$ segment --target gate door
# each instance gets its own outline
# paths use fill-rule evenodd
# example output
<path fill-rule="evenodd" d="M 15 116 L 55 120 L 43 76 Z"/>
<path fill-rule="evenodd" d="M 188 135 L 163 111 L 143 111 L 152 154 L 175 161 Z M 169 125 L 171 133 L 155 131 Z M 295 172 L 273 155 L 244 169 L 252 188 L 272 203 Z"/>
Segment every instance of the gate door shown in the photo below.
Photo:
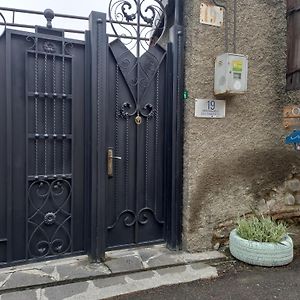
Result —
<path fill-rule="evenodd" d="M 4 36 L 0 38 L 0 89 L 1 121 L 0 132 L 3 139 L 0 148 L 0 172 L 5 181 L 0 181 L 0 264 L 67 255 L 85 253 L 85 235 L 84 166 L 84 116 L 85 82 L 84 78 L 85 48 L 84 42 L 65 39 L 63 31 L 37 27 L 35 33 L 29 33 L 7 29 Z"/>
<path fill-rule="evenodd" d="M 166 64 L 167 52 L 158 45 L 151 44 L 151 37 L 155 31 L 163 31 L 164 26 L 160 23 L 164 16 L 164 8 L 159 0 L 152 5 L 143 1 L 132 1 L 130 7 L 126 1 L 119 1 L 111 0 L 109 15 L 113 30 L 117 38 L 110 42 L 108 52 L 108 95 L 106 99 L 106 151 L 107 161 L 106 236 L 106 249 L 128 246 L 161 242 L 165 241 L 166 217 L 166 197 L 164 196 L 166 184 L 166 153 L 167 141 L 166 137 L 167 93 Z M 127 22 L 118 23 L 123 20 Z"/>

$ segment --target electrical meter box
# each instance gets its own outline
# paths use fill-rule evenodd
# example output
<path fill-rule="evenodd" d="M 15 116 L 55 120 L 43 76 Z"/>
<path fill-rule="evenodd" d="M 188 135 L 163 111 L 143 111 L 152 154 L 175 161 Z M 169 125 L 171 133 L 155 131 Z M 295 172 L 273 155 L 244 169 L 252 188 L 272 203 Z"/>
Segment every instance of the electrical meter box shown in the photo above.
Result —
<path fill-rule="evenodd" d="M 227 53 L 220 55 L 216 58 L 215 67 L 215 76 L 214 91 L 215 95 L 231 95 L 242 94 L 247 91 L 248 67 L 248 57 L 243 55 Z"/>

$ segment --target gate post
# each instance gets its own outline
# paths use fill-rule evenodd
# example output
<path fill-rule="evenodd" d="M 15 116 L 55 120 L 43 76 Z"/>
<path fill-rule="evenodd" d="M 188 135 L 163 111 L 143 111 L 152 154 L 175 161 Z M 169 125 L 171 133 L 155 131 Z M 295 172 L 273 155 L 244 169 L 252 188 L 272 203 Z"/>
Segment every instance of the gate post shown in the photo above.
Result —
<path fill-rule="evenodd" d="M 90 213 L 90 240 L 88 252 L 91 260 L 95 262 L 102 261 L 105 257 L 105 193 L 106 180 L 105 173 L 106 164 L 105 133 L 105 99 L 107 92 L 107 83 L 106 79 L 107 69 L 107 52 L 106 15 L 107 14 L 93 11 L 90 15 L 89 20 L 89 27 L 90 33 L 89 44 L 90 52 L 89 50 L 90 83 L 88 83 L 90 90 L 91 111 L 90 116 L 91 136 L 90 149 L 89 153 L 91 154 L 90 165 L 91 182 L 89 185 L 91 189 L 90 198 L 91 198 Z"/>
<path fill-rule="evenodd" d="M 170 43 L 172 78 L 172 87 L 170 93 L 170 105 L 172 106 L 171 129 L 172 148 L 171 165 L 171 183 L 170 181 L 171 195 L 169 201 L 171 202 L 169 206 L 171 209 L 168 220 L 168 227 L 167 246 L 172 250 L 179 250 L 182 245 L 182 213 L 183 205 L 182 201 L 183 197 L 183 111 L 184 113 L 183 104 L 184 74 L 184 42 L 183 27 L 180 21 L 181 17 L 177 15 L 182 14 L 182 6 L 181 10 L 177 4 L 175 11 L 175 25 L 170 30 Z"/>

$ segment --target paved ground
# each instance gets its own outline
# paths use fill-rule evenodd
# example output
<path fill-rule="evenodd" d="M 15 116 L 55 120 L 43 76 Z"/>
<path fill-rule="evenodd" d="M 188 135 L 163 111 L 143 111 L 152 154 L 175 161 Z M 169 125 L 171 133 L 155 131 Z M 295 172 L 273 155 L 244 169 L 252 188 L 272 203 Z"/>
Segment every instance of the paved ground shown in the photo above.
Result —
<path fill-rule="evenodd" d="M 140 248 L 108 252 L 106 261 L 101 264 L 89 264 L 86 256 L 32 264 L 15 267 L 0 269 L 0 300 L 60 300 L 64 299 L 81 300 L 87 299 L 92 300 L 106 299 L 110 297 L 158 287 L 203 279 L 214 278 L 218 276 L 217 269 L 209 264 L 213 261 L 225 261 L 226 257 L 218 251 L 198 253 L 173 252 L 160 245 L 146 248 Z"/>
<path fill-rule="evenodd" d="M 102 299 L 125 300 L 148 300 L 167 300 L 171 299 L 180 300 L 190 299 L 239 300 L 266 300 L 271 299 L 294 300 L 300 300 L 300 254 L 296 254 L 293 263 L 288 266 L 279 268 L 265 268 L 250 266 L 232 259 L 228 253 L 229 260 L 221 253 L 216 251 L 192 254 L 181 252 L 171 252 L 160 245 L 154 247 L 117 251 L 108 253 L 106 262 L 102 264 L 89 264 L 86 257 L 80 257 L 9 268 L 0 269 L 0 300 L 97 300 Z"/>
<path fill-rule="evenodd" d="M 211 280 L 199 281 L 160 288 L 119 297 L 110 298 L 116 300 L 128 300 L 126 299 L 143 300 L 172 300 L 198 299 L 231 300 L 267 300 L 271 299 L 288 300 L 300 300 L 300 255 L 297 254 L 293 263 L 286 267 L 276 268 L 265 268 L 249 266 L 238 262 L 231 264 L 226 264 L 218 267 L 220 276 L 216 279 Z"/>

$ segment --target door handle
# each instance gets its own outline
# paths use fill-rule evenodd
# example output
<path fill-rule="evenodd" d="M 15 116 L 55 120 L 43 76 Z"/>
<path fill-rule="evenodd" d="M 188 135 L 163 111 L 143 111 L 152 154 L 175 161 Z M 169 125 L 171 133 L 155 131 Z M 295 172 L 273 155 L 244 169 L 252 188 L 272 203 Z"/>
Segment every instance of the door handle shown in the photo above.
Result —
<path fill-rule="evenodd" d="M 113 177 L 113 160 L 116 159 L 121 160 L 122 158 L 123 157 L 115 156 L 113 154 L 113 149 L 111 148 L 109 148 L 107 152 L 107 174 L 109 177 Z"/>

